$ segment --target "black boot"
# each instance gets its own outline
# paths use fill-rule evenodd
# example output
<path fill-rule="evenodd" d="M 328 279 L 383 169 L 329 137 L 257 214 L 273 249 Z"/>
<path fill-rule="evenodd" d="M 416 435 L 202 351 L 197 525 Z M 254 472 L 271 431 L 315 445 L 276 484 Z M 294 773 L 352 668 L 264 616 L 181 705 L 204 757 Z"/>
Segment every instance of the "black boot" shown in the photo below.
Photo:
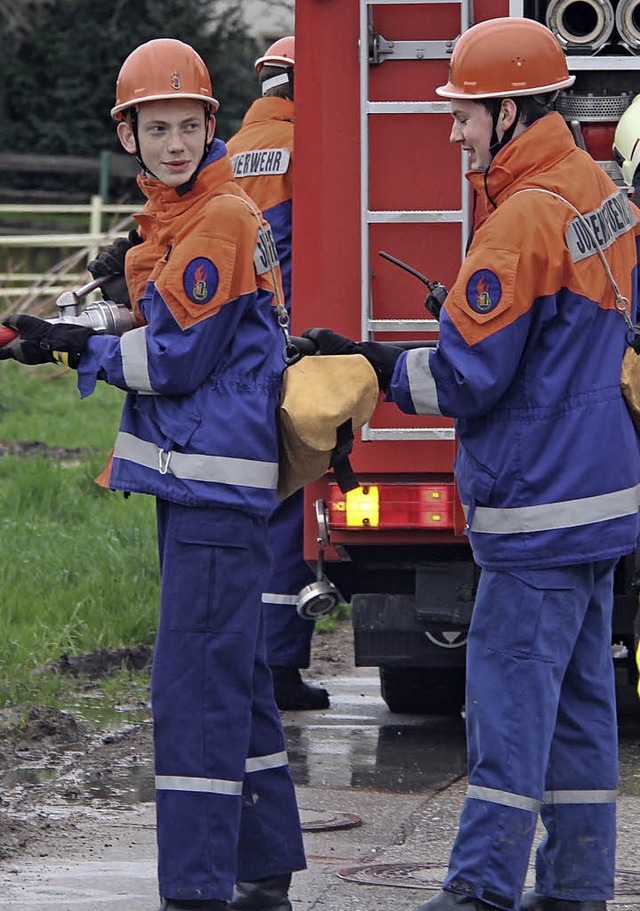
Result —
<path fill-rule="evenodd" d="M 178 900 L 164 899 L 161 906 L 157 911 L 228 911 L 229 905 L 226 901 L 220 900 Z"/>
<path fill-rule="evenodd" d="M 288 892 L 292 875 L 288 873 L 253 881 L 237 882 L 234 887 L 234 891 L 230 906 L 235 911 L 292 911 L 292 907 L 288 897 Z"/>
<path fill-rule="evenodd" d="M 445 889 L 432 898 L 416 907 L 413 911 L 457 911 L 462 908 L 462 911 L 496 911 L 495 907 L 484 902 L 478 898 L 457 893 L 452 892 Z"/>
<path fill-rule="evenodd" d="M 328 708 L 330 704 L 327 690 L 321 687 L 311 686 L 303 681 L 299 669 L 291 667 L 270 667 L 273 678 L 275 700 L 279 710 L 307 710 Z"/>
<path fill-rule="evenodd" d="M 521 911 L 606 911 L 606 901 L 600 900 L 576 901 L 564 899 L 548 897 L 538 894 L 533 890 L 529 890 L 523 894 L 520 907 Z"/>

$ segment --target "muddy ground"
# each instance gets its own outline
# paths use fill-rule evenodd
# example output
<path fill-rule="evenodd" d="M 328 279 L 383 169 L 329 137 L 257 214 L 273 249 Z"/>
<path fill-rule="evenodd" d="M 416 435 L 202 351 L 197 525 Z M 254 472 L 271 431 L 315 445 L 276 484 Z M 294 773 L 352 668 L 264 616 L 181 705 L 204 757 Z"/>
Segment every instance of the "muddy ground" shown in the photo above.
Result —
<path fill-rule="evenodd" d="M 0 863 L 16 855 L 46 856 L 49 840 L 58 840 L 75 828 L 79 816 L 95 809 L 116 808 L 122 801 L 109 786 L 124 770 L 149 769 L 152 755 L 152 731 L 147 697 L 124 707 L 123 719 L 136 715 L 136 721 L 102 727 L 89 723 L 72 710 L 62 711 L 43 706 L 33 706 L 26 715 L 10 710 L 0 711 Z M 147 646 L 113 651 L 101 650 L 78 656 L 61 656 L 54 665 L 58 672 L 73 675 L 84 702 L 101 700 L 100 681 L 118 667 L 146 668 L 153 655 Z M 304 674 L 305 679 L 324 685 L 331 691 L 330 679 L 349 672 L 353 667 L 352 627 L 349 621 L 341 620 L 334 631 L 314 635 L 311 667 Z M 87 782 L 91 782 L 92 795 L 88 795 Z M 104 782 L 103 794 L 96 783 Z"/>

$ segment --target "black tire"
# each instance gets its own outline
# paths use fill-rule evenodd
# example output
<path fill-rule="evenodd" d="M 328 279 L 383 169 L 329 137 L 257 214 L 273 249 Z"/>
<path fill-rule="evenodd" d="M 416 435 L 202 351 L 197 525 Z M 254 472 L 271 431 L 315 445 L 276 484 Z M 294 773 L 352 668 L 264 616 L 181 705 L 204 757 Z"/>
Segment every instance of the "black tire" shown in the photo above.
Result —
<path fill-rule="evenodd" d="M 400 714 L 430 714 L 447 716 L 458 715 L 464 707 L 465 691 L 464 668 L 402 668 L 380 667 L 381 694 L 390 711 Z"/>

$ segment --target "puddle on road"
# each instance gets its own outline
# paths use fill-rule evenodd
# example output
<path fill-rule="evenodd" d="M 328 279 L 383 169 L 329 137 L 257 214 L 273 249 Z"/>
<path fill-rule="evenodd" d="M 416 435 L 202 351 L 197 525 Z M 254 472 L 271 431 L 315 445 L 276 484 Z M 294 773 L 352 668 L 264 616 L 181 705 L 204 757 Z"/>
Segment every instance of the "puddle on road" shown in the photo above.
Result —
<path fill-rule="evenodd" d="M 155 798 L 154 773 L 151 763 L 147 763 L 113 769 L 107 774 L 103 773 L 83 776 L 82 781 L 78 783 L 80 790 L 79 796 L 73 799 L 84 801 L 113 801 L 130 806 L 140 803 L 153 802 Z"/>
<path fill-rule="evenodd" d="M 312 787 L 359 788 L 404 793 L 442 788 L 466 772 L 466 757 L 464 729 L 461 719 L 433 718 L 410 724 L 323 726 L 288 725 L 286 729 L 289 759 L 296 784 Z"/>
<path fill-rule="evenodd" d="M 293 723 L 285 723 L 288 753 L 294 780 L 298 786 L 364 789 L 402 793 L 433 791 L 444 787 L 466 773 L 466 750 L 463 721 L 459 718 L 413 717 L 408 723 L 379 724 L 380 718 L 352 718 L 308 713 L 301 724 L 297 715 Z M 27 765 L 0 773 L 0 785 L 4 793 L 55 784 L 57 798 L 63 802 L 87 804 L 107 802 L 129 806 L 154 800 L 154 777 L 151 761 L 114 761 L 109 768 L 64 770 L 71 757 L 63 753 L 57 755 L 54 762 L 43 757 L 41 763 L 31 758 Z M 113 732 L 114 736 L 141 721 L 149 723 L 149 708 L 136 704 L 122 711 L 95 701 L 84 700 L 76 708 L 82 718 Z M 620 725 L 621 791 L 625 796 L 640 796 L 640 730 L 636 719 L 632 724 Z"/>
<path fill-rule="evenodd" d="M 82 693 L 77 696 L 79 701 L 69 706 L 69 710 L 88 723 L 91 727 L 107 732 L 117 733 L 134 724 L 150 720 L 150 705 L 139 700 L 131 704 L 117 705 L 108 705 L 101 693 Z"/>

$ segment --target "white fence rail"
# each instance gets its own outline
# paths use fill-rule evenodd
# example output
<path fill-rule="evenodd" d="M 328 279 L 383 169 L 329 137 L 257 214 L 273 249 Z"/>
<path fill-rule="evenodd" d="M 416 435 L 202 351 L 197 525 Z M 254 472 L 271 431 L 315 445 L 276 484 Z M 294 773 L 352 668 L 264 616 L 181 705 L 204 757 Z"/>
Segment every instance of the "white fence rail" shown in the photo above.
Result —
<path fill-rule="evenodd" d="M 53 229 L 48 233 L 29 234 L 16 231 L 12 233 L 0 233 L 0 252 L 4 263 L 9 259 L 5 251 L 27 249 L 58 248 L 65 251 L 70 249 L 74 251 L 41 275 L 15 270 L 0 272 L 0 308 L 6 310 L 9 304 L 13 309 L 17 304 L 24 308 L 32 302 L 39 302 L 58 295 L 63 291 L 86 283 L 90 277 L 86 272 L 86 264 L 97 255 L 100 249 L 106 246 L 118 237 L 125 236 L 132 224 L 131 215 L 141 209 L 141 204 L 129 205 L 105 204 L 102 196 L 94 195 L 89 204 L 54 205 L 50 204 L 0 204 L 0 232 L 7 216 L 21 216 L 72 215 L 86 218 L 87 230 L 69 233 Z M 104 231 L 105 216 L 121 216 L 110 230 Z"/>

